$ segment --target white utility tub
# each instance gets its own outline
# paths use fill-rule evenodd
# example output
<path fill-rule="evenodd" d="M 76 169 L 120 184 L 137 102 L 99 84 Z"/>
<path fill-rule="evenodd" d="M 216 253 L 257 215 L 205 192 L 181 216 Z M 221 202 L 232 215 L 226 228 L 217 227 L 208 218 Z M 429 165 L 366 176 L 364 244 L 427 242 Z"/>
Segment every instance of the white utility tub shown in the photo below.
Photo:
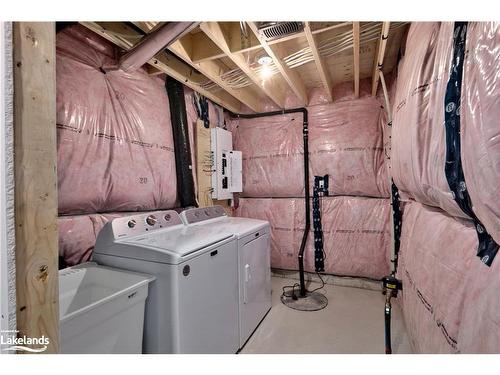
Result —
<path fill-rule="evenodd" d="M 148 284 L 154 280 L 153 276 L 101 266 L 93 262 L 89 262 L 65 269 L 59 271 L 60 348 L 60 353 L 90 353 L 95 354 L 118 353 L 142 353 L 142 347 L 145 301 L 148 295 Z"/>

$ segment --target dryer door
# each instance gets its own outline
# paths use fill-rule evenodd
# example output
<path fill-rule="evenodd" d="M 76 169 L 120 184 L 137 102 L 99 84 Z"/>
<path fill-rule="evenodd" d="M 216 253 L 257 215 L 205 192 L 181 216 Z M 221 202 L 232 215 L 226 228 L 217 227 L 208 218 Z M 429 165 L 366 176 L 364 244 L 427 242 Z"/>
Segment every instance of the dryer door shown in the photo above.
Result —
<path fill-rule="evenodd" d="M 240 304 L 240 347 L 242 347 L 256 328 L 267 312 L 271 307 L 271 290 L 270 267 L 270 243 L 269 234 L 254 233 L 254 239 L 248 241 L 248 237 L 245 237 L 246 241 L 241 240 L 239 252 Z"/>

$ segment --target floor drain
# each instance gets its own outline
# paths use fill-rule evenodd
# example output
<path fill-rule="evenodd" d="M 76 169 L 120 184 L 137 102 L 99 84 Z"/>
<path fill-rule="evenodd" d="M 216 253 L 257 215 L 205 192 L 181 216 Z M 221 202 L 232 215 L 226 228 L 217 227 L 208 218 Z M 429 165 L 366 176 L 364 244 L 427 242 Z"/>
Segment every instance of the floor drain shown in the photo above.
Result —
<path fill-rule="evenodd" d="M 295 291 L 296 299 L 293 298 L 293 289 L 285 292 L 281 295 L 281 299 L 282 303 L 288 307 L 296 310 L 305 311 L 315 311 L 323 309 L 328 305 L 328 301 L 327 297 L 323 294 L 319 292 L 307 292 L 305 297 L 300 297 L 299 291 Z"/>

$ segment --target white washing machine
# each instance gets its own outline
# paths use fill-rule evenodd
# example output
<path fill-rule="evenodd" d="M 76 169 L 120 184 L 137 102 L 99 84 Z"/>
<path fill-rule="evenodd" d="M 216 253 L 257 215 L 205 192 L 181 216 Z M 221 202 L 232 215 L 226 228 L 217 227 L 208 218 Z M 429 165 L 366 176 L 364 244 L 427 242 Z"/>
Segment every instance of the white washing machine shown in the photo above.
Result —
<path fill-rule="evenodd" d="M 261 220 L 228 216 L 220 205 L 210 207 L 189 209 L 182 212 L 181 217 L 186 225 L 190 227 L 205 227 L 211 232 L 215 232 L 223 228 L 236 236 L 238 244 L 238 267 L 239 289 L 239 346 L 242 347 L 271 308 L 271 282 L 270 259 L 270 227 L 269 222 Z"/>
<path fill-rule="evenodd" d="M 142 214 L 115 219 L 105 225 L 98 235 L 93 259 L 100 264 L 150 274 L 157 278 L 149 287 L 149 297 L 146 304 L 143 353 L 235 353 L 239 347 L 237 247 L 236 236 L 224 227 L 210 228 L 203 226 L 185 226 L 176 211 L 162 211 L 149 214 Z"/>

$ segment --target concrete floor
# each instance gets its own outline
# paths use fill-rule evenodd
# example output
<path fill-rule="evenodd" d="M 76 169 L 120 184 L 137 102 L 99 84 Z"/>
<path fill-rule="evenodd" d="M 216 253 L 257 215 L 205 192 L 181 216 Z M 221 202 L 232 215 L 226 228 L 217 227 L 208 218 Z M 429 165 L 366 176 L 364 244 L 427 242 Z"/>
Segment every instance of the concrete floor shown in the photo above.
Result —
<path fill-rule="evenodd" d="M 383 354 L 385 350 L 384 341 L 384 296 L 378 291 L 332 285 L 325 285 L 321 292 L 325 294 L 329 301 L 328 306 L 323 310 L 312 312 L 304 312 L 291 309 L 281 303 L 280 298 L 283 286 L 290 285 L 298 281 L 279 277 L 272 277 L 272 308 L 241 351 L 242 354 L 258 353 L 262 354 L 301 353 L 350 353 L 359 354 L 378 353 Z M 394 353 L 411 353 L 411 350 L 399 305 L 393 303 L 392 318 L 392 345 Z M 313 289 L 319 285 L 311 282 L 307 289 Z"/>

